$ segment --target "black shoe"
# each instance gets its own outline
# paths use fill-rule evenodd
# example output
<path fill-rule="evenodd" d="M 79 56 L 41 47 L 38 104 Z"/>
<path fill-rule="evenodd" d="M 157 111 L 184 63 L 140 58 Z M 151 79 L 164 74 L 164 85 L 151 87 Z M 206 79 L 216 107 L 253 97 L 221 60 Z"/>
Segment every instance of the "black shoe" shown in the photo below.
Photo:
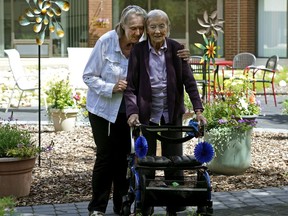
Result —
<path fill-rule="evenodd" d="M 118 215 L 120 215 L 120 213 L 121 209 L 114 206 L 113 208 L 113 212 Z"/>
<path fill-rule="evenodd" d="M 167 207 L 166 210 L 166 216 L 177 216 L 177 215 L 176 211 L 177 212 L 185 211 L 186 210 L 186 206 L 177 206 L 179 207 L 174 207 L 170 208 L 172 207 Z"/>
<path fill-rule="evenodd" d="M 147 207 L 143 208 L 143 210 L 142 211 L 144 216 L 149 216 L 153 215 L 154 211 L 154 207 L 148 207 L 146 208 Z"/>

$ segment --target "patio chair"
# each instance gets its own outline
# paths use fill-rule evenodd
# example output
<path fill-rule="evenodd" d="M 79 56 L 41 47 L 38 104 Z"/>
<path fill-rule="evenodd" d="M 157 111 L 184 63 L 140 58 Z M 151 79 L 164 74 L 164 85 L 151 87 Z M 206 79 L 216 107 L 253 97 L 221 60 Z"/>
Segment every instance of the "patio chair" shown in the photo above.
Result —
<path fill-rule="evenodd" d="M 276 55 L 272 55 L 274 56 L 269 57 L 266 63 L 265 67 L 261 66 L 255 67 L 256 66 L 251 66 L 247 68 L 250 70 L 247 70 L 247 75 L 252 72 L 252 78 L 251 82 L 253 83 L 253 91 L 256 91 L 256 83 L 262 83 L 263 87 L 263 89 L 265 100 L 266 105 L 267 103 L 267 99 L 266 84 L 271 84 L 274 101 L 275 106 L 277 106 L 276 95 L 274 85 L 274 80 L 275 74 L 277 70 L 277 64 L 278 66 L 279 57 Z"/>
<path fill-rule="evenodd" d="M 82 76 L 86 65 L 91 54 L 93 48 L 89 48 L 85 47 L 86 48 L 80 47 L 82 48 L 76 47 L 69 47 L 67 48 L 68 52 L 69 72 L 69 81 L 74 90 L 87 90 L 87 86 L 83 81 L 83 80 Z"/>
<path fill-rule="evenodd" d="M 207 99 L 207 95 L 208 97 L 208 101 L 210 100 L 211 88 L 213 88 L 213 80 L 210 79 L 210 74 L 205 67 L 207 65 L 204 63 L 200 63 L 202 56 L 191 56 L 189 60 L 189 63 L 198 86 L 200 86 L 202 90 L 202 100 Z"/>
<path fill-rule="evenodd" d="M 7 54 L 9 60 L 10 70 L 13 74 L 14 84 L 5 112 L 8 112 L 9 109 L 13 98 L 14 93 L 17 89 L 21 91 L 20 96 L 18 102 L 17 108 L 19 108 L 22 97 L 24 92 L 27 91 L 32 91 L 32 92 L 37 90 L 39 91 L 38 85 L 38 81 L 37 77 L 31 75 L 27 75 L 26 71 L 24 69 L 21 61 L 19 52 L 15 49 L 7 49 L 3 51 Z M 47 104 L 45 95 L 43 95 L 45 106 L 46 111 L 47 109 Z"/>
<path fill-rule="evenodd" d="M 207 83 L 206 74 L 205 65 L 200 63 L 202 57 L 200 56 L 191 56 L 189 60 L 190 66 L 193 72 L 193 74 L 198 86 L 200 86 L 202 91 L 202 97 L 204 98 L 206 93 L 206 89 Z"/>
<path fill-rule="evenodd" d="M 222 68 L 223 84 L 223 90 L 224 88 L 224 82 L 226 79 L 230 79 L 233 76 L 235 76 L 235 72 L 237 71 L 241 71 L 241 74 L 245 73 L 245 68 L 246 70 L 248 66 L 254 66 L 256 63 L 256 57 L 252 53 L 244 52 L 236 55 L 233 59 L 233 63 L 232 67 L 227 67 L 223 69 Z M 228 74 L 226 73 L 231 72 Z"/>

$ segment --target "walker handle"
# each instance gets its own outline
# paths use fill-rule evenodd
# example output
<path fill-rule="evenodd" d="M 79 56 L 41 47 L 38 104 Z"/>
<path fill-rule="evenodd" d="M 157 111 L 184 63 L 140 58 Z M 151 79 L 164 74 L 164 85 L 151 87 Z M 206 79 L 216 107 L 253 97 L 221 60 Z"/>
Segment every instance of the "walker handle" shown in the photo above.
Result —
<path fill-rule="evenodd" d="M 187 141 L 195 137 L 201 136 L 198 130 L 191 126 L 174 126 L 170 125 L 160 126 L 153 126 L 140 124 L 140 130 L 148 132 L 158 140 L 163 141 L 169 143 L 182 143 Z M 159 134 L 158 132 L 186 132 L 186 136 L 180 138 L 170 137 L 164 136 Z M 187 132 L 191 132 L 195 134 L 196 134 L 196 136 L 188 135 Z"/>

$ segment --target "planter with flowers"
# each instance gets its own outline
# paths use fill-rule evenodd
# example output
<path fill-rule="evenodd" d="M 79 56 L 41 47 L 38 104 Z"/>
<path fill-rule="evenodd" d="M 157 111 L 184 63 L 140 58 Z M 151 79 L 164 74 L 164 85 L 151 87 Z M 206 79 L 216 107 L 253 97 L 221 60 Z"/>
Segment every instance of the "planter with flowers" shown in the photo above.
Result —
<path fill-rule="evenodd" d="M 68 80 L 60 80 L 58 81 L 51 81 L 47 84 L 48 88 L 45 92 L 47 96 L 48 110 L 49 115 L 54 125 L 55 131 L 73 131 L 75 127 L 76 122 L 76 118 L 79 110 L 76 103 L 75 99 L 73 96 L 73 90 L 70 85 Z"/>
<path fill-rule="evenodd" d="M 255 95 L 251 88 L 251 83 L 246 76 L 236 77 L 238 78 L 233 77 L 225 81 L 225 90 L 213 101 L 204 105 L 205 109 L 203 113 L 207 120 L 206 130 L 204 138 L 208 142 L 212 144 L 215 150 L 215 157 L 208 165 L 209 170 L 217 174 L 234 175 L 241 174 L 249 168 L 251 161 L 251 136 L 253 128 L 257 123 L 256 119 L 261 110 L 259 102 L 256 102 Z"/>
<path fill-rule="evenodd" d="M 21 197 L 29 195 L 31 186 L 32 178 L 32 170 L 34 167 L 36 158 L 40 152 L 40 149 L 32 142 L 31 135 L 28 131 L 24 129 L 19 125 L 12 125 L 5 123 L 0 123 L 0 197 L 9 196 Z"/>
<path fill-rule="evenodd" d="M 241 77 L 233 77 L 229 80 L 225 80 L 224 84 L 225 88 L 213 101 L 209 101 L 204 104 L 204 110 L 203 114 L 207 120 L 207 124 L 205 127 L 204 139 L 213 145 L 215 152 L 215 156 L 211 162 L 207 165 L 210 171 L 217 174 L 232 175 L 242 174 L 250 166 L 251 160 L 251 136 L 253 127 L 256 125 L 256 117 L 261 113 L 260 104 L 256 102 L 254 93 L 252 90 L 252 85 L 246 76 Z M 202 50 L 203 52 L 202 62 L 206 61 L 209 72 L 210 62 L 215 63 L 215 56 L 217 56 L 217 48 L 215 44 L 218 37 L 218 31 L 223 33 L 221 24 L 225 21 L 218 22 L 217 11 L 214 11 L 209 17 L 206 11 L 204 14 L 204 22 L 200 20 L 199 24 L 206 29 L 197 32 L 203 35 L 204 45 L 200 43 L 195 43 L 195 46 Z"/>

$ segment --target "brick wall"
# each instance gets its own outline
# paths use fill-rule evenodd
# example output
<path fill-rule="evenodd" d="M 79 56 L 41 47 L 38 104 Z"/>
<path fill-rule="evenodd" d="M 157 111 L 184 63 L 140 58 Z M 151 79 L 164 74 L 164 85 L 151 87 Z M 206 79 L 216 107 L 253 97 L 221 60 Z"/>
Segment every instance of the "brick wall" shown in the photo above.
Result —
<path fill-rule="evenodd" d="M 257 14 L 256 0 L 240 0 L 240 6 L 238 11 L 238 0 L 226 0 L 224 6 L 224 14 L 225 12 L 224 19 L 225 19 L 224 28 L 225 31 L 224 36 L 225 58 L 228 60 L 232 60 L 234 56 L 238 53 L 243 52 L 250 52 L 256 55 L 256 18 Z M 238 22 L 239 17 L 240 19 L 239 25 Z"/>
<path fill-rule="evenodd" d="M 88 45 L 89 47 L 93 47 L 95 44 L 98 38 L 108 31 L 112 29 L 112 0 L 90 0 L 88 5 L 89 17 L 89 22 L 91 25 L 91 20 L 92 20 L 94 16 L 98 14 L 98 17 L 104 18 L 108 18 L 110 22 L 107 28 L 98 28 L 96 29 L 90 26 L 89 24 L 89 40 L 88 38 L 89 43 Z M 101 1 L 102 3 L 102 8 L 101 12 L 99 12 L 101 7 Z"/>

